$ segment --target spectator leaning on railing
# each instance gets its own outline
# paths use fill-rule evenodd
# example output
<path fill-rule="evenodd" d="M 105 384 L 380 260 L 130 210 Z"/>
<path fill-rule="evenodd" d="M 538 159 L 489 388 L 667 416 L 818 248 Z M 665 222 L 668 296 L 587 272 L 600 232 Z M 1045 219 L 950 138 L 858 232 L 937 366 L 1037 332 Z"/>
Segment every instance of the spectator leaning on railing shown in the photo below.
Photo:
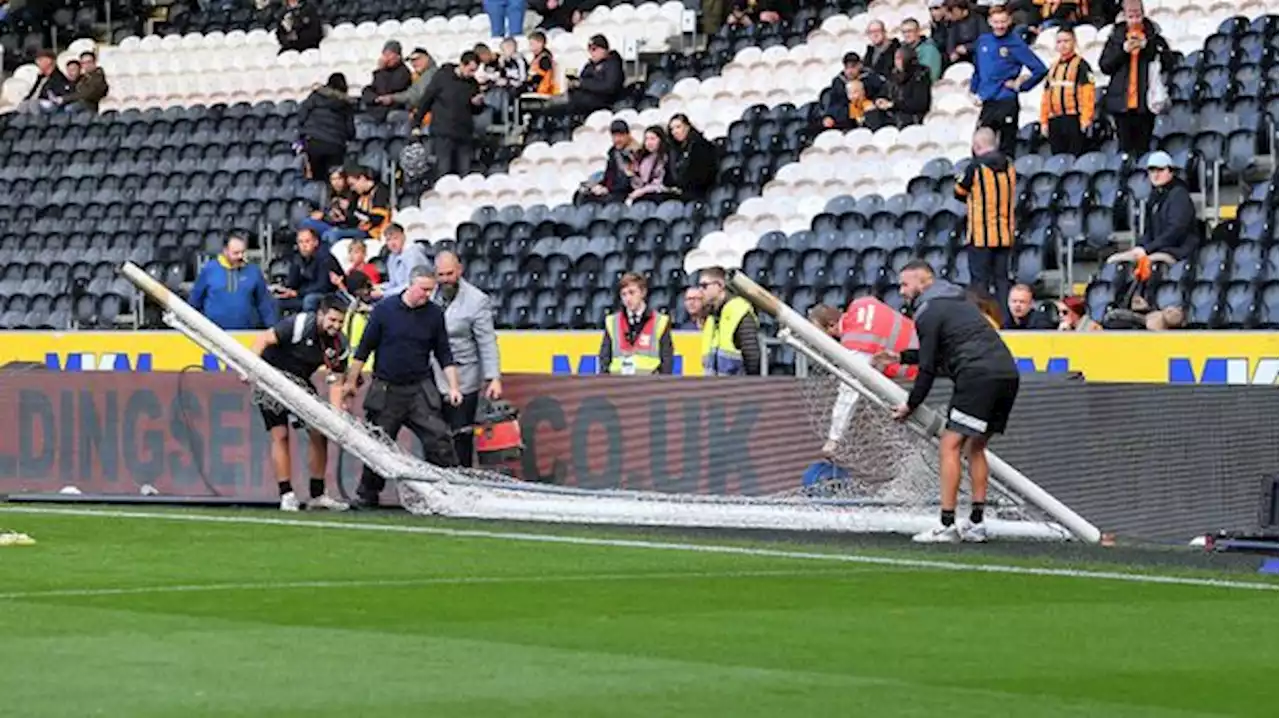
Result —
<path fill-rule="evenodd" d="M 188 300 L 191 306 L 219 327 L 228 331 L 260 329 L 275 325 L 278 319 L 277 309 L 261 270 L 256 265 L 245 263 L 247 244 L 242 237 L 232 235 L 225 240 L 222 253 L 207 262 L 200 271 L 190 291 Z"/>
<path fill-rule="evenodd" d="M 648 285 L 644 277 L 634 273 L 626 273 L 619 280 L 618 291 L 623 310 L 607 315 L 599 356 L 599 364 L 603 373 L 628 376 L 632 375 L 673 374 L 674 354 L 669 316 L 654 310 L 646 305 Z"/>

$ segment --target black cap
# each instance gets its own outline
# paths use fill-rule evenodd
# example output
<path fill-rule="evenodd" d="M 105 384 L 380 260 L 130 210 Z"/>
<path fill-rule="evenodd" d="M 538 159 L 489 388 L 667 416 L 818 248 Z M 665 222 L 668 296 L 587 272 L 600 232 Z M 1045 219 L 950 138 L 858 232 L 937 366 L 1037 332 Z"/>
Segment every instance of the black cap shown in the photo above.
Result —
<path fill-rule="evenodd" d="M 630 128 L 628 124 L 625 120 L 617 119 L 610 124 L 609 130 L 611 134 L 630 134 Z"/>
<path fill-rule="evenodd" d="M 603 34 L 596 34 L 589 39 L 588 46 L 589 47 L 599 48 L 605 50 L 610 50 L 609 40 Z"/>
<path fill-rule="evenodd" d="M 862 61 L 860 56 L 855 52 L 848 52 L 843 57 L 843 65 L 847 67 L 851 65 L 861 64 Z"/>

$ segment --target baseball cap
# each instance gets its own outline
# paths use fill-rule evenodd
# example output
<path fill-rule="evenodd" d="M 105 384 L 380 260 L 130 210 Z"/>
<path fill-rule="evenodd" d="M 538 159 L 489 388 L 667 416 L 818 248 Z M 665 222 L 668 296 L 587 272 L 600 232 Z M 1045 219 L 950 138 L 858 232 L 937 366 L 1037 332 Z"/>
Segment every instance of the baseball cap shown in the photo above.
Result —
<path fill-rule="evenodd" d="M 400 42 L 395 40 L 390 40 L 385 43 L 382 52 L 392 52 L 398 55 L 402 55 L 402 46 Z"/>
<path fill-rule="evenodd" d="M 588 47 L 598 48 L 604 50 L 610 50 L 610 45 L 608 40 L 603 34 L 595 34 L 589 40 Z"/>
<path fill-rule="evenodd" d="M 927 5 L 929 9 L 934 9 L 941 8 L 945 6 L 945 0 L 929 0 Z"/>
<path fill-rule="evenodd" d="M 625 120 L 618 119 L 613 121 L 610 125 L 609 130 L 611 134 L 630 134 L 630 128 L 628 124 Z"/>
<path fill-rule="evenodd" d="M 1158 169 L 1173 168 L 1174 164 L 1173 160 L 1167 152 L 1161 151 L 1156 151 L 1148 156 L 1146 164 L 1146 169 Z"/>
<path fill-rule="evenodd" d="M 429 55 L 428 51 L 424 48 L 420 47 L 416 47 L 411 51 L 410 56 L 412 58 L 421 56 L 422 57 L 428 57 Z"/>
<path fill-rule="evenodd" d="M 842 64 L 846 67 L 853 65 L 860 64 L 862 61 L 857 52 L 848 52 L 843 57 Z"/>

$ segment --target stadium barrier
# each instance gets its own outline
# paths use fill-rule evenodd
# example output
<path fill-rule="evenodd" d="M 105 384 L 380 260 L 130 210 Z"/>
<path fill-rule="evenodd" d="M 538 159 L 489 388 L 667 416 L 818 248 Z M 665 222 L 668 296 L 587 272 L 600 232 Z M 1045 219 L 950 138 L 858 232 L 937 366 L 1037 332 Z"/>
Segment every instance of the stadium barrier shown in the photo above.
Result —
<path fill-rule="evenodd" d="M 1094 384 L 1036 375 L 1025 380 L 1008 434 L 993 446 L 1031 479 L 1098 526 L 1123 536 L 1175 540 L 1218 529 L 1248 530 L 1257 526 L 1260 487 L 1274 472 L 1278 440 L 1277 391 L 1272 387 L 1158 387 L 1130 384 Z M 793 379 L 580 378 L 515 375 L 506 380 L 507 397 L 519 408 L 527 448 L 518 471 L 523 478 L 591 488 L 623 488 L 694 493 L 761 495 L 797 488 L 806 469 L 817 459 L 821 441 Z M 248 388 L 231 375 L 200 372 L 90 375 L 35 370 L 0 372 L 0 493 L 49 492 L 71 485 L 85 493 L 137 495 L 144 484 L 166 495 L 272 500 L 277 494 L 269 466 L 268 439 Z M 342 463 L 342 488 L 352 492 L 360 466 L 348 457 Z M 930 403 L 945 404 L 950 386 L 940 381 Z M 295 444 L 295 467 L 304 466 L 303 440 Z M 337 456 L 331 458 L 330 477 L 336 476 Z"/>
<path fill-rule="evenodd" d="M 1005 332 L 1005 338 L 1024 372 L 1083 373 L 1091 382 L 1136 382 L 1190 384 L 1276 384 L 1280 369 L 1275 332 L 1109 332 L 1087 333 L 1041 332 Z M 179 371 L 190 366 L 215 371 L 223 369 L 217 360 L 180 335 L 169 331 L 133 332 L 7 332 L 0 348 L 0 366 L 14 362 L 36 362 L 58 371 Z M 588 375 L 597 373 L 601 332 L 509 332 L 498 333 L 504 374 Z M 695 332 L 675 333 L 677 374 L 700 376 L 700 340 Z M 235 335 L 247 345 L 253 337 L 249 332 Z"/>

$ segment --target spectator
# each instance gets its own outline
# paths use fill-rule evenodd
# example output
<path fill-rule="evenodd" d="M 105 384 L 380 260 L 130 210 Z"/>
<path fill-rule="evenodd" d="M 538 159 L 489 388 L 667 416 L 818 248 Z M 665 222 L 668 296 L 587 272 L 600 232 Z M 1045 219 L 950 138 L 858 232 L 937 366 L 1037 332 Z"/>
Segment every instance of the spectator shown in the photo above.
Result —
<path fill-rule="evenodd" d="M 1042 30 L 1055 26 L 1069 29 L 1075 24 L 1084 20 L 1081 10 L 1081 0 L 1036 0 L 1029 2 L 1024 1 L 1020 4 L 1028 6 L 1025 11 L 1021 13 L 1026 18 L 1019 18 L 1019 24 L 1037 25 Z M 1019 13 L 1015 13 L 1016 19 Z"/>
<path fill-rule="evenodd" d="M 381 276 L 379 270 L 373 265 L 367 261 L 367 246 L 363 240 L 355 239 L 350 241 L 347 247 L 348 268 L 346 274 L 347 278 L 356 273 L 365 276 L 368 280 L 370 286 L 375 286 L 381 283 Z M 352 291 L 345 286 L 342 276 L 330 277 L 334 284 L 348 291 Z"/>
<path fill-rule="evenodd" d="M 673 374 L 674 355 L 669 316 L 646 307 L 647 282 L 643 276 L 635 273 L 625 273 L 619 280 L 618 291 L 623 310 L 607 315 L 599 356 L 599 365 L 604 373 L 618 376 Z"/>
<path fill-rule="evenodd" d="M 484 97 L 475 78 L 480 59 L 474 51 L 463 52 L 458 64 L 446 63 L 433 77 L 424 94 L 413 124 L 419 126 L 424 113 L 432 112 L 431 145 L 436 163 L 437 177 L 452 174 L 464 176 L 470 173 L 476 131 L 475 116 L 485 110 Z"/>
<path fill-rule="evenodd" d="M 358 227 L 358 221 L 352 209 L 353 193 L 343 167 L 334 167 L 329 170 L 328 204 L 326 208 L 313 211 L 309 217 L 301 221 L 298 226 L 309 228 L 318 233 L 323 241 L 331 244 L 345 238 L 356 238 L 368 236 L 365 232 Z"/>
<path fill-rule="evenodd" d="M 836 129 L 847 130 L 862 127 L 868 127 L 873 130 L 884 123 L 883 117 L 877 115 L 875 102 L 868 96 L 863 82 L 855 79 L 846 83 L 846 95 L 848 99 L 847 110 L 847 118 L 843 118 L 835 124 Z"/>
<path fill-rule="evenodd" d="M 337 290 L 332 277 L 341 275 L 341 266 L 331 252 L 329 246 L 321 243 L 318 235 L 312 229 L 302 228 L 297 231 L 296 238 L 297 253 L 292 257 L 288 274 L 284 283 L 277 291 L 281 308 L 287 312 L 314 312 L 324 296 Z"/>
<path fill-rule="evenodd" d="M 1148 151 L 1153 133 L 1156 115 L 1164 107 L 1151 107 L 1149 103 L 1150 64 L 1159 61 L 1163 69 L 1171 66 L 1172 53 L 1166 41 L 1152 22 L 1146 18 L 1140 0 L 1124 0 L 1124 20 L 1115 24 L 1101 53 L 1099 64 L 1100 71 L 1110 77 L 1103 99 L 1108 112 L 1114 120 L 1120 151 L 1133 161 Z"/>
<path fill-rule="evenodd" d="M 109 89 L 104 70 L 97 65 L 97 59 L 95 53 L 86 51 L 80 54 L 77 66 L 79 70 L 78 78 L 74 80 L 72 91 L 60 99 L 60 104 L 70 112 L 86 112 L 97 114 L 101 100 L 108 94 Z"/>
<path fill-rule="evenodd" d="M 1104 317 L 1102 327 L 1107 330 L 1133 330 L 1164 331 L 1182 328 L 1185 323 L 1185 311 L 1179 306 L 1173 305 L 1157 310 L 1153 309 L 1141 294 L 1134 292 L 1129 309 L 1117 307 L 1108 311 Z"/>
<path fill-rule="evenodd" d="M 866 69 L 858 53 L 850 52 L 843 56 L 843 71 L 833 79 L 828 96 L 827 104 L 823 119 L 823 126 L 827 128 L 852 129 L 855 125 L 852 109 L 854 105 L 851 101 L 849 85 L 855 81 L 861 83 L 866 98 L 873 97 L 883 89 L 884 79 Z M 859 106 L 866 105 L 860 102 Z"/>
<path fill-rule="evenodd" d="M 719 162 L 717 148 L 693 125 L 684 113 L 673 115 L 668 126 L 673 147 L 672 174 L 667 184 L 681 192 L 679 198 L 686 201 L 705 199 L 715 182 Z"/>
<path fill-rule="evenodd" d="M 703 322 L 704 308 L 703 294 L 700 288 L 694 286 L 686 289 L 683 300 L 683 306 L 688 320 L 679 325 L 678 330 L 700 330 Z"/>
<path fill-rule="evenodd" d="M 672 153 L 670 142 L 664 130 L 659 126 L 651 126 L 646 129 L 641 147 L 634 156 L 630 176 L 631 191 L 626 199 L 630 202 L 643 201 L 660 201 L 670 198 L 671 194 L 666 184 Z"/>
<path fill-rule="evenodd" d="M 574 199 L 577 204 L 592 202 L 624 202 L 631 189 L 629 171 L 640 148 L 631 136 L 629 126 L 624 120 L 614 120 L 610 127 L 612 145 L 607 155 L 604 170 L 598 181 L 591 181 L 584 184 Z"/>
<path fill-rule="evenodd" d="M 482 390 L 484 398 L 494 401 L 500 399 L 503 392 L 497 336 L 494 326 L 492 303 L 489 296 L 463 278 L 463 267 L 458 257 L 450 251 L 442 251 L 435 258 L 436 287 L 432 294 L 432 300 L 444 308 L 449 345 L 457 367 L 458 387 L 462 394 L 462 401 L 455 406 L 446 401 L 443 406 L 443 418 L 453 432 L 455 450 L 462 465 L 471 466 L 474 458 L 473 426 Z M 441 396 L 447 396 L 449 385 L 439 366 L 435 363 L 435 381 Z"/>
<path fill-rule="evenodd" d="M 1136 262 L 1146 258 L 1153 263 L 1173 264 L 1190 256 L 1195 250 L 1200 240 L 1195 207 L 1186 184 L 1176 176 L 1172 158 L 1162 150 L 1150 154 L 1147 163 L 1148 174 L 1153 188 L 1147 206 L 1147 217 L 1139 243 L 1131 249 L 1111 255 L 1107 261 L 1113 263 L 1124 261 Z"/>
<path fill-rule="evenodd" d="M 347 80 L 341 72 L 330 75 L 325 85 L 316 87 L 299 107 L 299 120 L 306 162 L 305 173 L 308 179 L 327 177 L 332 169 L 342 167 L 345 160 L 347 143 L 356 138 L 355 121 L 355 107 L 348 95 Z"/>
<path fill-rule="evenodd" d="M 752 306 L 743 298 L 730 295 L 726 286 L 727 276 L 723 268 L 713 267 L 701 270 L 698 288 L 703 292 L 702 361 L 704 374 L 710 376 L 761 375 L 762 355 L 758 323 Z"/>
<path fill-rule="evenodd" d="M 403 91 L 376 97 L 375 101 L 378 105 L 403 107 L 415 112 L 420 105 L 426 89 L 437 70 L 437 64 L 432 56 L 423 48 L 416 48 L 410 54 L 409 61 L 412 71 L 413 80 L 409 88 Z M 426 113 L 423 117 L 421 124 L 413 126 L 419 128 L 428 126 L 430 122 L 430 113 Z"/>
<path fill-rule="evenodd" d="M 748 28 L 755 24 L 752 15 L 749 0 L 733 0 L 728 15 L 724 21 L 724 25 L 731 28 Z"/>
<path fill-rule="evenodd" d="M 1041 102 L 1040 117 L 1040 131 L 1048 140 L 1053 153 L 1079 155 L 1088 150 L 1088 132 L 1094 120 L 1095 91 L 1090 65 L 1076 53 L 1076 37 L 1072 29 L 1064 27 L 1057 31 L 1056 44 L 1059 56 L 1050 69 Z"/>
<path fill-rule="evenodd" d="M 884 23 L 879 20 L 872 20 L 868 25 L 866 30 L 868 42 L 867 47 L 862 57 L 864 63 L 871 72 L 883 77 L 888 77 L 894 66 L 894 55 L 900 44 L 898 40 L 889 38 Z"/>
<path fill-rule="evenodd" d="M 1025 284 L 1017 284 L 1010 290 L 1007 304 L 1008 312 L 1002 323 L 1002 329 L 1009 330 L 1051 330 L 1055 328 L 1047 317 L 1040 312 L 1035 311 L 1033 289 Z"/>
<path fill-rule="evenodd" d="M 748 0 L 756 23 L 775 25 L 789 22 L 796 12 L 795 3 L 791 0 Z"/>
<path fill-rule="evenodd" d="M 587 115 L 595 111 L 608 108 L 622 97 L 625 81 L 625 74 L 621 56 L 610 48 L 608 40 L 602 35 L 593 35 L 588 44 L 589 60 L 577 77 L 569 79 L 567 93 L 563 100 L 544 108 L 544 112 L 553 115 Z"/>
<path fill-rule="evenodd" d="M 935 43 L 922 37 L 921 28 L 919 22 L 912 18 L 906 18 L 899 27 L 902 35 L 902 47 L 913 50 L 917 60 L 928 72 L 930 84 L 938 81 L 942 72 L 942 57 L 939 49 Z"/>
<path fill-rule="evenodd" d="M 256 265 L 245 263 L 247 244 L 244 238 L 233 235 L 225 240 L 222 253 L 207 262 L 199 273 L 190 291 L 188 300 L 191 306 L 219 327 L 227 331 L 256 330 L 275 325 L 278 320 L 277 309 L 261 270 Z"/>
<path fill-rule="evenodd" d="M 402 60 L 402 46 L 398 41 L 392 40 L 385 43 L 376 68 L 372 75 L 372 83 L 362 91 L 362 101 L 368 108 L 368 114 L 377 121 L 385 121 L 388 109 L 382 106 L 376 106 L 378 97 L 404 92 L 412 86 L 414 76 Z"/>
<path fill-rule="evenodd" d="M 1014 215 L 1016 176 L 1013 164 L 997 147 L 995 134 L 990 128 L 982 127 L 975 132 L 972 143 L 973 159 L 956 182 L 955 197 L 967 204 L 967 241 L 971 280 L 970 287 L 992 294 L 1000 305 L 1007 303 L 1010 286 L 1009 273 L 1009 260 L 1015 236 Z"/>
<path fill-rule="evenodd" d="M 908 47 L 901 47 L 896 50 L 893 60 L 894 66 L 890 73 L 886 87 L 886 96 L 875 100 L 874 104 L 886 123 L 895 125 L 900 128 L 910 125 L 922 123 L 931 106 L 931 83 L 929 77 L 929 71 L 918 63 L 914 50 Z"/>
<path fill-rule="evenodd" d="M 560 29 L 570 32 L 582 21 L 583 15 L 582 7 L 591 3 L 585 0 L 533 0 L 528 6 L 542 17 L 538 27 L 544 30 Z M 529 33 L 531 41 L 533 33 Z"/>
<path fill-rule="evenodd" d="M 59 99 L 71 93 L 73 88 L 63 73 L 57 66 L 55 54 L 49 50 L 41 50 L 36 54 L 37 80 L 24 99 L 17 107 L 17 113 L 38 114 L 53 111 L 57 106 Z"/>
<path fill-rule="evenodd" d="M 277 26 L 276 33 L 281 53 L 291 50 L 299 52 L 319 48 L 324 35 L 323 23 L 316 8 L 310 0 L 284 0 L 284 11 Z"/>
<path fill-rule="evenodd" d="M 522 35 L 524 31 L 524 23 L 526 11 L 526 0 L 484 0 L 483 5 L 486 14 L 490 21 L 491 37 L 498 38 Z"/>
<path fill-rule="evenodd" d="M 494 85 L 502 90 L 504 97 L 509 101 L 517 95 L 529 76 L 530 70 L 529 62 L 519 54 L 516 39 L 508 37 L 501 42 L 500 49 L 500 55 L 497 61 L 497 76 L 494 81 Z"/>
<path fill-rule="evenodd" d="M 1010 32 L 1010 17 L 1004 9 L 997 7 L 990 12 L 991 33 L 981 35 L 976 44 L 974 54 L 974 69 L 970 82 L 970 90 L 982 104 L 977 126 L 991 128 L 999 136 L 999 150 L 1008 158 L 1015 157 L 1019 110 L 1018 94 L 1031 89 L 1043 79 L 1048 70 L 1018 34 Z M 1030 76 L 1023 80 L 1023 68 L 1030 71 Z"/>
<path fill-rule="evenodd" d="M 946 0 L 928 0 L 928 6 L 930 15 L 929 42 L 936 48 L 942 60 L 943 68 L 948 64 L 950 51 L 948 45 L 950 22 L 950 12 L 946 6 Z"/>
<path fill-rule="evenodd" d="M 73 59 L 67 61 L 63 68 L 63 74 L 67 81 L 69 87 L 74 88 L 81 74 L 81 66 L 78 60 Z M 64 101 L 66 96 L 55 98 L 55 104 L 61 105 Z"/>
<path fill-rule="evenodd" d="M 1058 302 L 1058 310 L 1060 318 L 1058 331 L 1080 331 L 1084 332 L 1101 331 L 1103 328 L 1099 323 L 1088 316 L 1088 307 L 1085 301 L 1079 297 L 1071 296 Z"/>
<path fill-rule="evenodd" d="M 378 299 L 400 293 L 409 283 L 414 270 L 420 268 L 430 268 L 431 264 L 422 247 L 416 242 L 408 242 L 404 230 L 400 225 L 391 223 L 385 233 L 385 246 L 389 254 L 386 262 L 387 282 L 382 288 L 373 290 L 371 297 Z"/>
<path fill-rule="evenodd" d="M 965 62 L 972 62 L 978 38 L 990 31 L 987 20 L 980 15 L 971 12 L 970 0 L 947 0 L 945 5 L 948 19 L 946 49 L 945 55 L 950 63 Z"/>
<path fill-rule="evenodd" d="M 556 67 L 553 56 L 546 46 L 547 40 L 545 34 L 540 31 L 535 31 L 529 35 L 529 41 L 531 53 L 531 60 L 529 64 L 529 74 L 524 87 L 525 92 L 550 97 L 559 94 L 559 90 L 556 77 Z"/>
<path fill-rule="evenodd" d="M 355 194 L 354 208 L 352 212 L 356 220 L 356 227 L 367 237 L 377 239 L 381 237 L 384 229 L 390 221 L 392 212 L 390 204 L 390 190 L 377 180 L 376 172 L 368 167 L 360 167 L 348 175 L 350 186 Z M 343 233 L 347 237 L 359 236 L 352 233 Z"/>

